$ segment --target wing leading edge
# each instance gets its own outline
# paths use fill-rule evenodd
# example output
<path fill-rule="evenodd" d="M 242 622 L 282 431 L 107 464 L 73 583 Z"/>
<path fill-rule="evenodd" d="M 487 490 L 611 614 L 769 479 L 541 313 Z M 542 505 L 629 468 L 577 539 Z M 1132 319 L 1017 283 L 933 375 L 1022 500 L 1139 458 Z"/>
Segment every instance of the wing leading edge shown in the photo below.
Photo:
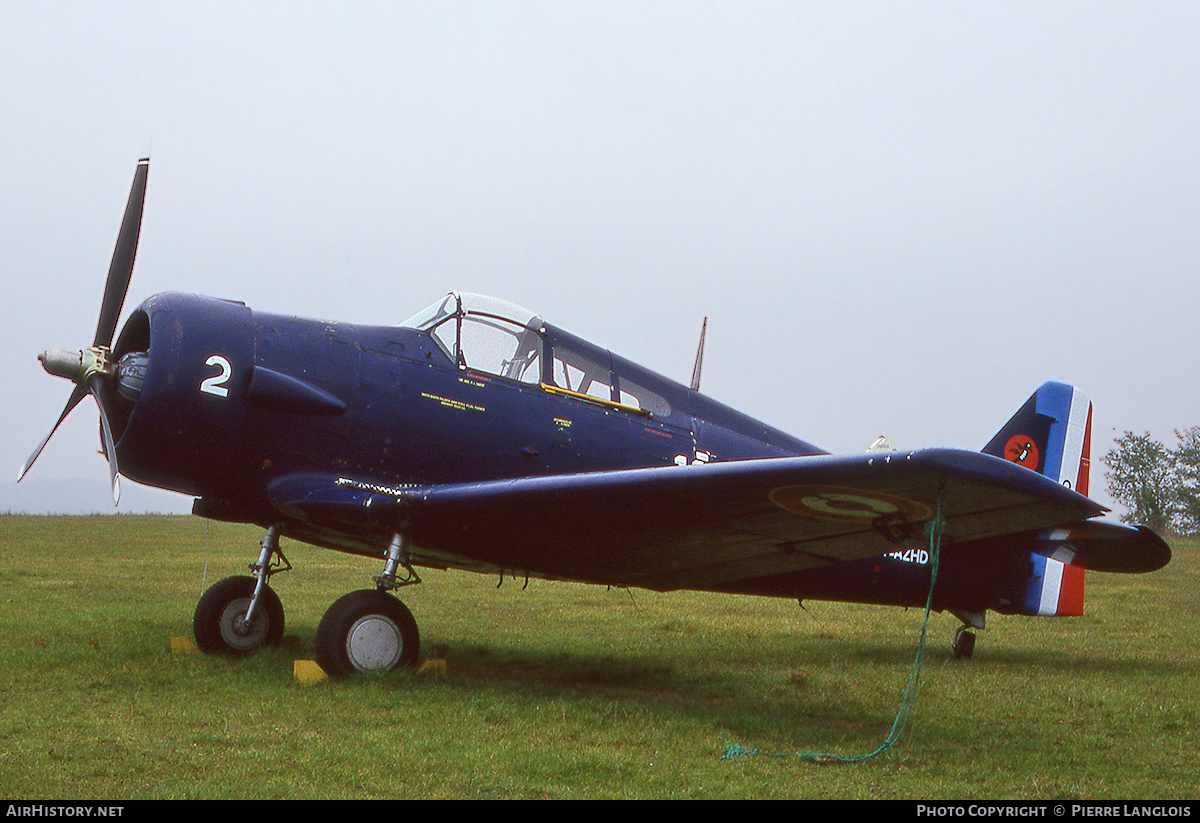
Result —
<path fill-rule="evenodd" d="M 401 529 L 412 539 L 414 559 L 422 565 L 505 569 L 539 576 L 659 590 L 727 588 L 732 582 L 885 554 L 906 540 L 921 539 L 925 523 L 940 504 L 947 522 L 945 538 L 960 544 L 992 538 L 1083 524 L 1106 509 L 1093 501 L 1035 473 L 998 458 L 967 451 L 935 449 L 905 454 L 799 457 L 528 478 L 424 487 L 393 487 L 362 478 L 327 475 L 291 475 L 277 479 L 267 489 L 276 507 L 296 527 L 287 532 L 337 549 L 377 554 L 393 532 Z M 1107 533 L 1106 549 L 1118 565 L 1158 567 L 1156 557 L 1129 557 L 1130 552 L 1148 553 L 1126 534 L 1142 534 L 1118 525 Z"/>

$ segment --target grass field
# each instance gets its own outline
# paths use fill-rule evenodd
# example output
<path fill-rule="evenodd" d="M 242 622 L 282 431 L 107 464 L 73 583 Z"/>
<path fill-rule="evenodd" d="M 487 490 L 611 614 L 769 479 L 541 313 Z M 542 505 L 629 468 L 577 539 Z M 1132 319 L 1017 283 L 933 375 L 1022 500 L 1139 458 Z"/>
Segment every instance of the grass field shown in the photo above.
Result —
<path fill-rule="evenodd" d="M 331 602 L 349 590 L 368 587 L 380 564 L 284 541 L 283 549 L 297 569 L 272 579 L 288 611 L 285 645 L 240 661 L 171 652 L 171 637 L 190 637 L 192 610 L 204 587 L 227 575 L 243 573 L 257 555 L 259 531 L 181 516 L 30 517 L 1 516 L 0 526 L 0 797 L 51 799 L 222 798 L 651 798 L 1196 799 L 1200 794 L 1200 641 L 1196 633 L 1199 543 L 1176 540 L 1173 564 L 1149 576 L 1089 575 L 1086 616 L 1045 620 L 991 616 L 971 661 L 949 659 L 955 618 L 935 614 L 915 709 L 898 746 L 856 765 L 815 765 L 789 753 L 821 751 L 852 757 L 876 751 L 890 731 L 913 665 L 924 612 L 688 593 L 661 594 L 561 584 L 423 570 L 424 583 L 402 592 L 421 627 L 423 657 L 445 653 L 445 677 L 399 674 L 301 686 L 292 676 L 293 659 L 310 659 L 317 622 Z M 760 754 L 723 760 L 731 744 Z"/>

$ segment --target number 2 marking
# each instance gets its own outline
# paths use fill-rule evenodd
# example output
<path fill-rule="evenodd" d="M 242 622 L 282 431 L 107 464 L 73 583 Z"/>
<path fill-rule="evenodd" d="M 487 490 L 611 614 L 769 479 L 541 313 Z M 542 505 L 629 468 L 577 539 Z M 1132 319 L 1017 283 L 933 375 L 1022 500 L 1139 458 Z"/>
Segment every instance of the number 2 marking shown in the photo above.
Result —
<path fill-rule="evenodd" d="M 203 380 L 200 385 L 200 391 L 221 397 L 227 397 L 229 391 L 225 385 L 232 373 L 232 367 L 227 359 L 219 355 L 212 355 L 204 362 L 208 366 L 216 366 L 220 369 L 219 373 Z"/>

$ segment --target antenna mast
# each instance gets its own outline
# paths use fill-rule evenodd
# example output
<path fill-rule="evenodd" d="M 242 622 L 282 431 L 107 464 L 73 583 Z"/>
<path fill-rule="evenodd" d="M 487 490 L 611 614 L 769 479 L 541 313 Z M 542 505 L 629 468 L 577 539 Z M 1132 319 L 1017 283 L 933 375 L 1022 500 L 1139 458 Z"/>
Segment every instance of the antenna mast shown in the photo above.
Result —
<path fill-rule="evenodd" d="M 707 317 L 705 317 L 703 323 L 697 352 L 690 387 L 693 390 L 699 390 L 707 323 Z"/>

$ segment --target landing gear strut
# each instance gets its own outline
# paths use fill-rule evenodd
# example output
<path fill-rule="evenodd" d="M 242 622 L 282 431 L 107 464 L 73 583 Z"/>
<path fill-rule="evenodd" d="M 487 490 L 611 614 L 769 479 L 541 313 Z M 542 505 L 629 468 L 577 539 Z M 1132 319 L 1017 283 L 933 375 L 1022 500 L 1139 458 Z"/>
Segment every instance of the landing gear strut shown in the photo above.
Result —
<path fill-rule="evenodd" d="M 341 676 L 364 672 L 383 672 L 416 665 L 419 653 L 419 633 L 415 620 L 406 606 L 388 592 L 393 589 L 421 582 L 409 561 L 407 540 L 397 533 L 389 544 L 383 573 L 375 578 L 376 589 L 352 592 L 337 600 L 324 615 L 317 629 L 316 648 L 318 664 L 330 675 Z M 397 572 L 401 567 L 408 573 L 399 579 Z"/>
<path fill-rule="evenodd" d="M 283 607 L 276 593 L 266 583 L 272 574 L 290 569 L 290 565 L 278 547 L 279 527 L 271 527 L 263 540 L 258 562 L 250 567 L 255 576 L 234 576 L 223 579 L 208 589 L 201 598 L 194 613 L 193 630 L 198 647 L 206 653 L 242 656 L 265 646 L 277 645 L 282 639 L 285 621 Z M 272 563 L 275 555 L 279 557 L 279 563 Z"/>

